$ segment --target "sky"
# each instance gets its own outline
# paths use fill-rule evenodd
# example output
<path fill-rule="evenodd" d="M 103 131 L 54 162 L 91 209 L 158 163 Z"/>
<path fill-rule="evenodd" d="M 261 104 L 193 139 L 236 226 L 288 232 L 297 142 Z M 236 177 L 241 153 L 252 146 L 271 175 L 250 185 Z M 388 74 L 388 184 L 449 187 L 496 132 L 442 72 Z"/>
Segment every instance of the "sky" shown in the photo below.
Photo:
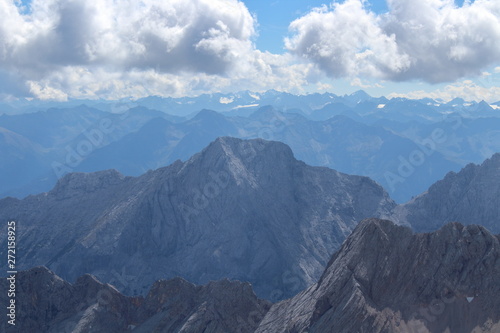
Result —
<path fill-rule="evenodd" d="M 46 100 L 139 98 L 151 95 L 179 97 L 219 92 L 226 93 L 248 90 L 261 92 L 271 89 L 298 94 L 330 92 L 341 95 L 362 89 L 374 96 L 420 98 L 429 97 L 446 101 L 459 97 L 469 100 L 495 102 L 500 100 L 500 0 L 347 0 L 339 1 L 301 0 L 241 0 L 0 0 L 0 94 L 0 100 L 31 98 Z"/>

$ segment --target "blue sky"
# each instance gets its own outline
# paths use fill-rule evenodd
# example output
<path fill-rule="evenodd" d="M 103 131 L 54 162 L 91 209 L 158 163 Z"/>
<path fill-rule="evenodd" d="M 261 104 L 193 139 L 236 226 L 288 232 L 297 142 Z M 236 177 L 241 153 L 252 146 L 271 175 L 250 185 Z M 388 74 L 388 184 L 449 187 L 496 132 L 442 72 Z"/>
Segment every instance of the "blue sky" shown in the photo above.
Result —
<path fill-rule="evenodd" d="M 331 2 L 320 0 L 276 0 L 272 1 L 252 0 L 243 1 L 250 11 L 257 16 L 259 26 L 258 29 L 259 36 L 256 40 L 256 46 L 261 50 L 276 53 L 280 53 L 284 52 L 283 38 L 288 34 L 288 25 L 294 20 L 308 13 L 312 8 L 330 4 Z M 387 3 L 383 0 L 372 0 L 367 3 L 369 9 L 375 13 L 380 14 L 384 13 L 388 11 Z M 462 6 L 465 0 L 455 0 L 456 6 Z"/>
<path fill-rule="evenodd" d="M 288 35 L 288 25 L 294 20 L 308 13 L 312 8 L 321 6 L 330 3 L 323 0 L 311 0 L 307 1 L 301 0 L 283 0 L 267 1 L 255 0 L 253 1 L 244 1 L 245 4 L 253 14 L 257 15 L 258 25 L 258 31 L 259 35 L 256 41 L 256 46 L 261 50 L 276 53 L 282 53 L 285 51 L 283 41 L 284 37 Z M 372 1 L 369 3 L 370 9 L 377 13 L 382 13 L 387 11 L 387 5 L 385 1 Z"/>
<path fill-rule="evenodd" d="M 500 0 L 465 1 L 439 0 L 416 1 L 412 0 L 346 0 L 330 2 L 314 0 L 241 1 L 237 0 L 122 0 L 33 0 L 29 1 L 1 0 L 0 15 L 3 19 L 0 28 L 0 99 L 30 98 L 64 100 L 71 98 L 111 99 L 144 97 L 149 95 L 172 96 L 190 96 L 214 92 L 230 93 L 243 90 L 262 91 L 273 89 L 300 94 L 314 92 L 350 93 L 362 89 L 374 96 L 449 99 L 460 97 L 469 100 L 485 100 L 492 102 L 500 100 Z"/>
<path fill-rule="evenodd" d="M 258 35 L 255 41 L 257 48 L 263 51 L 268 51 L 274 53 L 286 53 L 284 38 L 290 34 L 289 29 L 290 22 L 305 15 L 315 7 L 320 7 L 324 5 L 331 5 L 331 2 L 316 0 L 305 1 L 301 0 L 277 0 L 275 1 L 244 1 L 251 13 L 257 17 L 258 23 Z M 374 95 L 388 95 L 392 93 L 403 94 L 409 91 L 433 91 L 447 88 L 450 82 L 429 84 L 420 80 L 412 80 L 401 82 L 389 82 L 379 83 L 382 87 L 368 87 L 368 86 L 377 84 L 377 80 L 366 80 L 363 87 L 354 87 L 346 80 L 340 79 L 326 79 L 324 81 L 335 87 L 335 92 L 342 94 L 351 92 L 355 89 L 360 88 L 364 89 Z M 380 0 L 366 1 L 366 8 L 379 15 L 389 12 L 386 1 Z M 476 75 L 463 79 L 468 80 L 480 81 L 480 85 L 490 87 L 500 84 L 498 77 L 481 77 Z M 458 8 L 463 6 L 465 0 L 454 0 L 455 4 Z M 486 69 L 494 76 L 496 64 Z"/>

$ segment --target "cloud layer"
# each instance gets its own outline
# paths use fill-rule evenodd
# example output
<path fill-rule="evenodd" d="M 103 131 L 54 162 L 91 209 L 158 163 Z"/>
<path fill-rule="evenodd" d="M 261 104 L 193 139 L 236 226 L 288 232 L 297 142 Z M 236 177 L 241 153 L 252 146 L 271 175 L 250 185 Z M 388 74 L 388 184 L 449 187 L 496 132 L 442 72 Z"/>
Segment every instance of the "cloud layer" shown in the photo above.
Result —
<path fill-rule="evenodd" d="M 237 0 L 168 0 L 121 0 L 33 0 L 27 15 L 10 0 L 0 0 L 0 17 L 6 18 L 0 22 L 0 79 L 6 87 L 0 86 L 3 95 L 33 95 L 39 98 L 95 97 L 118 98 L 128 96 L 136 97 L 155 94 L 162 95 L 180 95 L 209 92 L 227 87 L 250 86 L 258 90 L 269 89 L 273 84 L 288 89 L 299 89 L 312 66 L 304 65 L 299 68 L 290 63 L 291 56 L 278 56 L 256 50 L 253 41 L 256 36 L 256 21 L 242 2 Z"/>
<path fill-rule="evenodd" d="M 480 0 L 457 7 L 449 0 L 388 0 L 389 12 L 378 16 L 368 10 L 369 3 L 362 0 L 349 0 L 315 9 L 290 24 L 291 36 L 284 41 L 289 53 L 279 54 L 258 51 L 255 46 L 257 21 L 241 0 L 33 0 L 28 8 L 21 8 L 18 0 L 0 0 L 0 98 L 17 97 L 32 97 L 44 99 L 140 97 L 150 95 L 184 96 L 221 91 L 274 89 L 301 93 L 306 86 L 329 87 L 322 79 L 327 75 L 332 78 L 346 77 L 353 86 L 380 88 L 379 84 L 367 85 L 365 80 L 383 79 L 393 81 L 422 80 L 429 82 L 449 82 L 464 77 L 481 74 L 483 68 L 500 63 L 500 2 L 496 0 Z"/>
<path fill-rule="evenodd" d="M 452 81 L 468 75 L 478 75 L 485 66 L 498 63 L 500 56 L 500 0 L 477 0 L 472 3 L 467 2 L 461 7 L 457 7 L 452 0 L 387 0 L 389 12 L 378 16 L 366 9 L 367 2 L 360 0 L 347 0 L 342 3 L 336 3 L 328 7 L 317 8 L 310 13 L 292 22 L 290 26 L 293 36 L 286 40 L 286 46 L 290 52 L 315 63 L 331 77 L 368 76 L 397 81 L 420 79 L 433 83 Z"/>
<path fill-rule="evenodd" d="M 160 1 L 145 0 L 141 1 L 125 0 L 121 1 L 103 0 L 82 1 L 42 0 L 32 1 L 32 15 L 21 15 L 13 4 L 6 0 L 2 0 L 0 15 L 9 18 L 1 25 L 3 60 L 15 66 L 23 66 L 31 68 L 36 73 L 52 70 L 56 67 L 67 66 L 113 66 L 118 69 L 154 69 L 160 72 L 177 73 L 184 71 L 202 72 L 214 74 L 226 72 L 239 56 L 252 50 L 251 38 L 255 33 L 254 26 L 255 22 L 243 3 L 233 0 L 200 0 L 184 1 L 180 0 Z"/>

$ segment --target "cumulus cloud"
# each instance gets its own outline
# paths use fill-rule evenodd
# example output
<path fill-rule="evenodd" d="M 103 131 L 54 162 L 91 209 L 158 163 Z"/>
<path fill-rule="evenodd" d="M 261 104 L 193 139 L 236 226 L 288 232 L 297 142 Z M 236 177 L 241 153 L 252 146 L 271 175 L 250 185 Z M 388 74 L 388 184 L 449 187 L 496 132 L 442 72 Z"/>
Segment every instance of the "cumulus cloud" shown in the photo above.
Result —
<path fill-rule="evenodd" d="M 204 73 L 182 73 L 178 74 L 162 73 L 152 69 L 134 69 L 127 71 L 110 71 L 105 67 L 90 68 L 83 66 L 69 66 L 50 73 L 40 80 L 27 80 L 31 93 L 37 98 L 63 100 L 70 98 L 108 99 L 137 98 L 153 95 L 178 97 L 187 96 L 194 96 L 206 93 L 221 92 L 226 93 L 243 90 L 262 91 L 273 89 L 298 93 L 304 93 L 304 86 L 308 84 L 309 78 L 319 74 L 311 64 L 292 63 L 289 55 L 272 55 L 255 50 L 251 57 L 253 61 L 246 60 L 247 64 L 227 75 L 215 75 Z"/>
<path fill-rule="evenodd" d="M 140 1 L 130 0 L 33 0 L 28 11 L 22 10 L 13 1 L 0 0 L 0 79 L 8 78 L 10 88 L 0 86 L 2 95 L 31 96 L 44 99 L 89 98 L 118 98 L 127 96 L 138 97 L 149 95 L 190 95 L 238 87 L 259 90 L 282 87 L 288 90 L 298 89 L 305 81 L 311 66 L 303 63 L 298 63 L 288 55 L 274 55 L 256 50 L 253 40 L 256 36 L 256 20 L 241 1 L 237 0 L 144 0 Z"/>
<path fill-rule="evenodd" d="M 39 73 L 41 69 L 52 70 L 54 66 L 74 66 L 107 65 L 122 69 L 133 68 L 137 69 L 152 68 L 161 72 L 175 73 L 185 71 L 212 73 L 220 73 L 226 71 L 240 54 L 251 51 L 252 47 L 251 37 L 255 34 L 253 18 L 241 1 L 232 0 L 200 0 L 186 1 L 178 0 L 162 1 L 146 0 L 142 1 L 82 0 L 65 1 L 59 0 L 34 0 L 32 4 L 32 15 L 21 15 L 14 4 L 7 0 L 2 0 L 0 15 L 9 19 L 0 27 L 3 37 L 3 61 L 18 66 L 27 66 Z"/>
<path fill-rule="evenodd" d="M 259 51 L 255 46 L 257 21 L 241 0 L 120 0 L 32 0 L 28 8 L 22 8 L 17 0 L 0 0 L 0 98 L 15 96 L 33 97 L 42 99 L 143 97 L 149 95 L 185 96 L 220 91 L 249 90 L 260 91 L 271 89 L 300 93 L 317 84 L 318 90 L 331 89 L 322 84 L 325 73 L 331 77 L 348 77 L 352 85 L 362 87 L 378 87 L 371 78 L 397 81 L 421 79 L 431 82 L 451 81 L 469 75 L 480 75 L 486 67 L 496 74 L 500 69 L 494 67 L 500 56 L 500 2 L 493 0 L 478 0 L 457 8 L 451 0 L 388 0 L 389 12 L 379 15 L 370 12 L 368 2 L 361 0 L 349 0 L 315 9 L 290 24 L 292 35 L 284 42 L 290 53 L 276 54 Z"/>
<path fill-rule="evenodd" d="M 342 3 L 335 3 L 328 7 L 317 8 L 289 24 L 293 35 L 285 41 L 287 49 L 294 54 L 314 62 L 320 68 L 332 77 L 354 77 L 362 75 L 397 81 L 420 79 L 433 83 L 451 81 L 470 75 L 478 75 L 485 66 L 495 64 L 500 58 L 500 2 L 496 0 L 477 0 L 471 3 L 466 1 L 462 7 L 457 7 L 453 0 L 387 0 L 389 12 L 377 15 L 367 10 L 367 1 L 357 0 L 347 0 Z"/>

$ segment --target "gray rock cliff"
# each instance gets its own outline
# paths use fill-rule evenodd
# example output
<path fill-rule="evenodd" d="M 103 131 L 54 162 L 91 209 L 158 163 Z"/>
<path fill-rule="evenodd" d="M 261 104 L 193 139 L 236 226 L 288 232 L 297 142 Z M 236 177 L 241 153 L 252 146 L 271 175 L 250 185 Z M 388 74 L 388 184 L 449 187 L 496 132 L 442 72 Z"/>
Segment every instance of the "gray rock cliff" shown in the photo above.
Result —
<path fill-rule="evenodd" d="M 455 333 L 488 332 L 494 333 L 500 331 L 500 271 L 500 244 L 498 236 L 494 236 L 482 227 L 474 225 L 464 226 L 458 223 L 450 223 L 432 234 L 413 234 L 409 228 L 398 226 L 387 220 L 368 219 L 362 222 L 332 258 L 318 283 L 313 285 L 294 297 L 274 305 L 264 318 L 256 332 L 343 332 L 398 333 L 451 332 Z"/>

